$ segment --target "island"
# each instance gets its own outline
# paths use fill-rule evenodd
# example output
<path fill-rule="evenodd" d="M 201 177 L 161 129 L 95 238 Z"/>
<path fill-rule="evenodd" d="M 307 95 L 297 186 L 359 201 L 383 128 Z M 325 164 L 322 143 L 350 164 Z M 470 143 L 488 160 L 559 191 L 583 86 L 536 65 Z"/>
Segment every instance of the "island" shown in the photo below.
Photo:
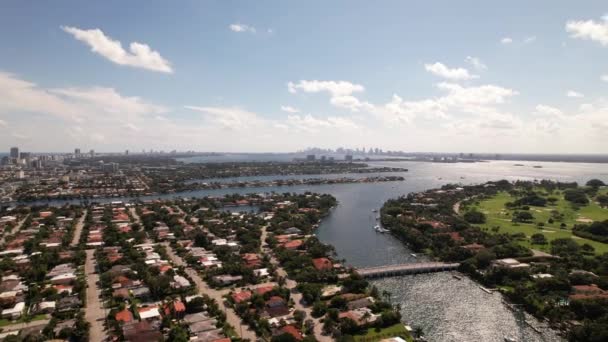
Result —
<path fill-rule="evenodd" d="M 381 209 L 381 225 L 417 252 L 425 253 L 434 259 L 460 263 L 459 270 L 479 282 L 485 291 L 498 291 L 503 294 L 513 310 L 523 309 L 557 329 L 571 341 L 599 341 L 608 339 L 608 247 L 606 243 L 608 235 L 608 190 L 600 180 L 590 180 L 584 187 L 577 184 L 549 181 L 520 181 L 512 183 L 505 180 L 470 186 L 449 185 L 387 201 Z"/>

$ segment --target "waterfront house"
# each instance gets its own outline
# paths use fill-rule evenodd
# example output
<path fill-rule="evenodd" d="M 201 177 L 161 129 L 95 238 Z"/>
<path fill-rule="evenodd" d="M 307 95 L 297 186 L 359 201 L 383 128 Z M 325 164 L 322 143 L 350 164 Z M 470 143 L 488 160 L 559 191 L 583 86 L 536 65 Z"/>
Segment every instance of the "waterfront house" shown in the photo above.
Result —
<path fill-rule="evenodd" d="M 511 258 L 505 258 L 503 259 L 499 259 L 495 260 L 491 263 L 493 267 L 499 267 L 511 269 L 520 268 L 526 268 L 530 267 L 530 265 L 526 263 L 522 263 L 515 259 Z"/>
<path fill-rule="evenodd" d="M 312 260 L 314 268 L 318 270 L 318 271 L 331 270 L 333 267 L 333 263 L 327 258 L 317 258 Z"/>
<path fill-rule="evenodd" d="M 570 300 L 593 299 L 604 298 L 604 299 L 608 298 L 608 292 L 600 288 L 594 284 L 589 285 L 578 285 L 572 286 L 572 292 L 574 293 L 569 296 Z"/>

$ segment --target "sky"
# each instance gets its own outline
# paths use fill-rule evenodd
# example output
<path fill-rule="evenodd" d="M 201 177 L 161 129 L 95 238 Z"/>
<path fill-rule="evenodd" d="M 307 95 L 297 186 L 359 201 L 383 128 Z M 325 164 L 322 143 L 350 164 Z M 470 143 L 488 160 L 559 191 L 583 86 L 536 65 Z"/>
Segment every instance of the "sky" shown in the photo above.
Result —
<path fill-rule="evenodd" d="M 18 145 L 23 151 L 56 152 L 93 149 L 97 151 L 183 150 L 230 152 L 288 152 L 310 147 L 377 147 L 388 150 L 451 152 L 530 153 L 606 153 L 608 149 L 608 6 L 605 1 L 540 0 L 536 1 L 228 1 L 49 1 L 5 0 L 0 2 L 0 152 Z"/>

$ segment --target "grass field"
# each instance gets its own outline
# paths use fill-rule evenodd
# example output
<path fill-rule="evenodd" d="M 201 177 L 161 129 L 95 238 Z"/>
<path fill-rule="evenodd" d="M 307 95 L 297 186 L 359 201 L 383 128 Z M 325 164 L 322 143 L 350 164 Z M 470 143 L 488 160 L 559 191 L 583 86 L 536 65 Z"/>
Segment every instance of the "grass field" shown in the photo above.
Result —
<path fill-rule="evenodd" d="M 405 328 L 404 324 L 399 323 L 392 326 L 382 329 L 378 332 L 373 328 L 368 329 L 364 335 L 357 335 L 353 336 L 355 341 L 360 342 L 368 342 L 377 341 L 388 338 L 393 337 L 401 337 L 408 341 L 413 341 L 413 339 L 409 333 Z"/>
<path fill-rule="evenodd" d="M 4 327 L 3 326 L 21 323 L 27 322 L 26 321 L 24 317 L 21 318 L 15 321 L 13 321 L 6 319 L 0 319 L 0 327 Z M 43 320 L 48 318 L 46 314 L 39 314 L 31 317 L 30 321 Z"/>
<path fill-rule="evenodd" d="M 561 192 L 557 191 L 550 195 L 559 199 L 555 204 L 544 207 L 530 207 L 530 212 L 534 217 L 534 223 L 515 223 L 511 221 L 514 210 L 506 209 L 505 204 L 517 200 L 505 192 L 500 193 L 490 199 L 484 200 L 469 207 L 469 209 L 475 208 L 487 215 L 487 220 L 485 224 L 479 224 L 478 226 L 484 228 L 489 232 L 493 232 L 492 227 L 499 227 L 498 233 L 524 233 L 528 239 L 520 241 L 521 245 L 550 253 L 550 245 L 533 245 L 530 241 L 530 236 L 536 233 L 542 233 L 549 241 L 559 238 L 572 238 L 581 245 L 586 243 L 594 247 L 596 254 L 602 254 L 608 252 L 608 244 L 574 236 L 571 231 L 572 227 L 576 224 L 583 224 L 592 221 L 602 221 L 608 219 L 608 209 L 602 208 L 596 203 L 592 201 L 585 207 L 575 210 L 570 203 L 564 199 Z M 548 223 L 556 210 L 561 216 L 560 220 L 554 218 L 554 223 Z M 538 222 L 544 222 L 544 227 L 537 227 Z M 599 193 L 607 193 L 608 189 L 602 189 Z M 559 227 L 563 223 L 567 225 L 565 229 Z M 464 209 L 461 213 L 466 212 Z"/>

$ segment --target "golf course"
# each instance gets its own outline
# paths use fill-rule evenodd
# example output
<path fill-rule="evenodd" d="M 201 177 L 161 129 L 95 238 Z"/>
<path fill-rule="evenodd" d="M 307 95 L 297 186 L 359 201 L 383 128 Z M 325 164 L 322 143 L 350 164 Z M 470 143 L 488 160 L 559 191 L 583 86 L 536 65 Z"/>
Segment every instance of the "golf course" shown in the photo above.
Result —
<path fill-rule="evenodd" d="M 601 221 L 608 220 L 608 208 L 601 207 L 595 200 L 598 196 L 608 194 L 608 189 L 602 186 L 594 196 L 587 196 L 589 202 L 585 205 L 575 204 L 565 199 L 565 190 L 555 190 L 549 193 L 540 188 L 534 190 L 535 195 L 542 200 L 550 199 L 543 205 L 512 205 L 521 199 L 521 193 L 505 192 L 500 192 L 489 198 L 469 201 L 465 208 L 460 209 L 461 216 L 470 211 L 478 211 L 485 215 L 485 222 L 476 224 L 477 226 L 490 233 L 502 233 L 515 234 L 520 233 L 519 243 L 529 248 L 551 253 L 550 241 L 560 238 L 572 238 L 581 246 L 587 244 L 593 247 L 595 254 L 602 254 L 608 252 L 608 244 L 577 236 L 572 233 L 572 228 L 576 225 L 590 224 L 595 221 Z M 542 234 L 543 238 L 536 234 Z"/>

